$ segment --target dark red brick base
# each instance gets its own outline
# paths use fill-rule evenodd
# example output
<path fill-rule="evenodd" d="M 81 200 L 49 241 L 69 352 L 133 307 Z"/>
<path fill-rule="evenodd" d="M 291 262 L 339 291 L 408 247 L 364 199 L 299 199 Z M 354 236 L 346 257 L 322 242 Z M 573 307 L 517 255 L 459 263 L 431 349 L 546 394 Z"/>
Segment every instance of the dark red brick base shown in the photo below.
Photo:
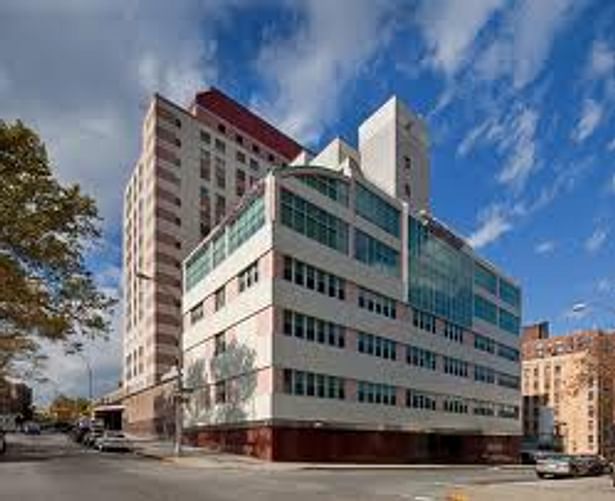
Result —
<path fill-rule="evenodd" d="M 472 434 L 421 433 L 417 432 L 356 430 L 328 428 L 297 427 L 276 425 L 263 425 L 243 428 L 210 428 L 189 430 L 185 436 L 185 441 L 193 445 L 212 447 L 229 452 L 248 455 L 275 461 L 401 463 L 514 463 L 519 462 L 520 436 L 491 436 Z"/>

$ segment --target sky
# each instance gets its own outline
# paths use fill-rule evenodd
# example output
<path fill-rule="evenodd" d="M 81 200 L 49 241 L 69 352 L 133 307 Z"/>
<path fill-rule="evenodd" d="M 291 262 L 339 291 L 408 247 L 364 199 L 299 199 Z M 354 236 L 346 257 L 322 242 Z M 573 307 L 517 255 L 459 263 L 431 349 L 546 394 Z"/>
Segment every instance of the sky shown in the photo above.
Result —
<path fill-rule="evenodd" d="M 355 145 L 357 125 L 394 93 L 425 119 L 431 135 L 432 212 L 470 241 L 480 253 L 518 279 L 523 288 L 523 323 L 548 319 L 555 334 L 588 327 L 613 327 L 615 318 L 603 305 L 615 307 L 615 78 L 615 3 L 605 0 L 293 0 L 184 0 L 178 3 L 161 0 L 5 0 L 0 3 L 0 119 L 22 119 L 42 135 L 61 181 L 78 183 L 97 200 L 104 219 L 104 239 L 88 258 L 102 288 L 119 295 L 121 272 L 121 204 L 123 188 L 139 152 L 142 115 L 153 92 L 158 92 L 185 106 L 196 92 L 213 84 L 251 108 L 314 151 L 338 135 Z M 39 401 L 60 392 L 87 394 L 86 368 L 81 358 L 65 356 L 59 347 L 49 347 L 48 383 L 36 391 Z M 121 359 L 121 312 L 116 311 L 111 341 L 94 343 L 84 353 L 94 369 L 95 394 L 105 393 L 118 384 Z M 581 301 L 591 304 L 583 313 L 571 313 L 571 305 Z"/>

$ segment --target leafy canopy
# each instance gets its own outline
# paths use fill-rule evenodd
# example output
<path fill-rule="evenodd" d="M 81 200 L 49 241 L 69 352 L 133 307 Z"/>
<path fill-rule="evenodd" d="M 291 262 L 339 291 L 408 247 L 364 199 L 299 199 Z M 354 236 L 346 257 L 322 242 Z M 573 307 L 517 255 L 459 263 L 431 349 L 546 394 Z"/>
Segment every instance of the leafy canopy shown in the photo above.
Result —
<path fill-rule="evenodd" d="M 84 252 L 100 239 L 100 220 L 94 200 L 82 193 L 78 185 L 62 185 L 53 175 L 45 147 L 35 132 L 19 121 L 10 124 L 0 120 L 0 376 L 10 370 L 17 361 L 34 363 L 40 355 L 40 340 L 69 343 L 82 337 L 91 338 L 108 335 L 110 325 L 110 314 L 115 300 L 102 292 L 85 266 Z"/>

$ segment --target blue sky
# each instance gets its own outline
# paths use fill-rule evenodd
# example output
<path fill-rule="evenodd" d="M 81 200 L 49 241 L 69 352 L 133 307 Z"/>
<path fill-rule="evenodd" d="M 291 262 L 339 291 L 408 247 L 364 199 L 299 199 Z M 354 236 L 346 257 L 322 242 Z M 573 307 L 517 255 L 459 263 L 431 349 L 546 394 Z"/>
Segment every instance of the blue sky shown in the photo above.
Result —
<path fill-rule="evenodd" d="M 481 253 L 519 279 L 524 289 L 524 321 L 550 320 L 554 332 L 593 326 L 612 327 L 615 317 L 596 306 L 579 315 L 570 315 L 570 306 L 577 301 L 615 303 L 615 221 L 615 3 L 591 0 L 435 0 L 429 1 L 329 0 L 187 0 L 182 2 L 138 1 L 41 2 L 8 0 L 0 6 L 0 117 L 23 119 L 41 131 L 63 180 L 79 182 L 98 199 L 105 221 L 106 241 L 91 259 L 103 285 L 111 290 L 119 289 L 121 192 L 139 148 L 140 123 L 144 104 L 155 90 L 186 104 L 197 89 L 216 84 L 316 151 L 338 134 L 354 144 L 358 124 L 393 93 L 426 119 L 431 133 L 432 199 L 434 213 L 477 245 Z M 119 376 L 119 330 L 108 344 L 93 346 L 88 354 L 94 362 L 98 391 L 108 390 Z M 49 375 L 57 381 L 55 391 L 85 391 L 84 370 L 79 360 L 64 359 L 50 364 Z"/>

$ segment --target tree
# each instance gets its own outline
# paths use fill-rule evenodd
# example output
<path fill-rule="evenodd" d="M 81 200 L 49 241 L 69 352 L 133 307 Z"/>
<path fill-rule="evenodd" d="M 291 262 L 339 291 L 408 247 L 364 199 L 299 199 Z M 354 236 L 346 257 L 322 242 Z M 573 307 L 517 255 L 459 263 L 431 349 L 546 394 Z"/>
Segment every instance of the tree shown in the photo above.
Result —
<path fill-rule="evenodd" d="M 569 387 L 569 392 L 575 396 L 582 392 L 591 392 L 596 396 L 597 408 L 595 409 L 598 427 L 598 444 L 600 453 L 609 457 L 613 457 L 615 450 L 615 340 L 615 334 L 598 330 L 589 332 L 583 340 L 584 355 L 577 361 L 575 375 Z"/>
<path fill-rule="evenodd" d="M 41 359 L 41 340 L 70 344 L 76 340 L 107 336 L 110 326 L 110 316 L 115 299 L 101 292 L 85 264 L 85 252 L 100 239 L 100 219 L 93 199 L 83 194 L 78 185 L 62 185 L 54 178 L 45 147 L 35 132 L 19 121 L 11 124 L 0 121 L 0 376 L 14 369 L 16 362 L 34 363 Z"/>
<path fill-rule="evenodd" d="M 58 395 L 49 406 L 49 415 L 58 422 L 72 422 L 83 416 L 88 416 L 90 412 L 90 404 L 89 400 L 80 397 L 76 398 L 71 398 L 64 395 Z"/>

